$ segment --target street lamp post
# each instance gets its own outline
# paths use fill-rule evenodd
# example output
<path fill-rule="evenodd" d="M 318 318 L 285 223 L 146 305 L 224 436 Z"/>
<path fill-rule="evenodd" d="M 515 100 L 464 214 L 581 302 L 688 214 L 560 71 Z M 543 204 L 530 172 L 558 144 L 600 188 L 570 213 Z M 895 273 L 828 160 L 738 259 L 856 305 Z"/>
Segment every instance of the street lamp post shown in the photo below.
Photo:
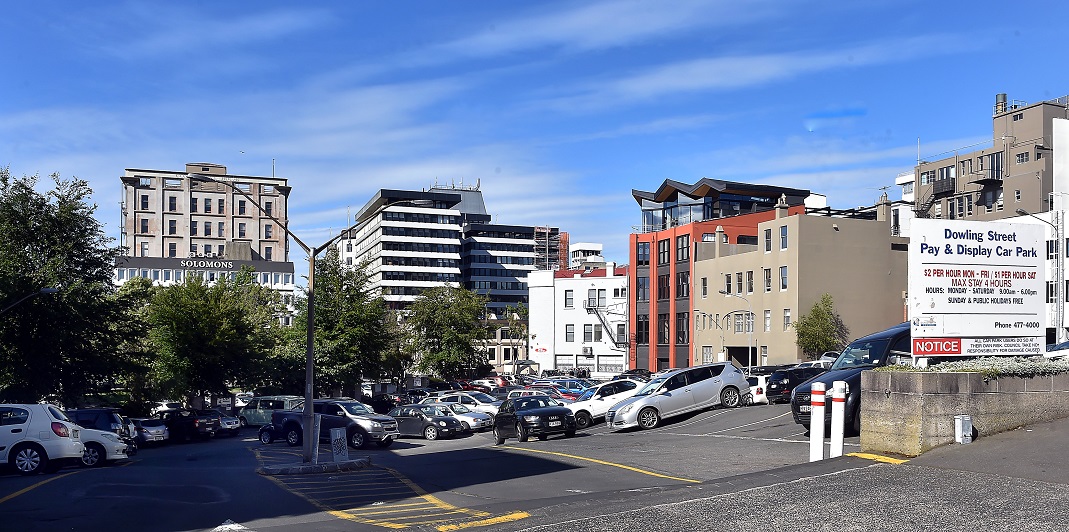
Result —
<path fill-rule="evenodd" d="M 1054 289 L 1055 311 L 1055 334 L 1054 343 L 1061 343 L 1063 340 L 1063 312 L 1064 302 L 1062 297 L 1064 269 L 1064 245 L 1061 241 L 1059 226 L 1060 226 L 1061 215 L 1060 211 L 1052 211 L 1056 223 L 1052 223 L 1023 209 L 1017 208 L 1016 213 L 1023 216 L 1030 216 L 1051 226 L 1054 232 L 1054 250 L 1056 254 L 1054 267 L 1055 271 L 1055 284 Z"/>
<path fill-rule="evenodd" d="M 750 372 L 753 365 L 752 361 L 755 349 L 751 351 L 753 347 L 753 322 L 751 322 L 754 318 L 750 301 L 745 297 L 741 295 L 730 293 L 725 290 L 720 290 L 719 293 L 725 295 L 742 299 L 747 303 L 748 307 L 747 325 L 748 337 L 747 350 L 748 348 L 747 365 L 747 371 Z"/>
<path fill-rule="evenodd" d="M 39 295 L 48 295 L 53 294 L 59 291 L 57 288 L 49 287 L 43 287 L 38 290 L 26 295 L 1 309 L 0 310 L 0 315 L 3 315 L 25 301 Z"/>

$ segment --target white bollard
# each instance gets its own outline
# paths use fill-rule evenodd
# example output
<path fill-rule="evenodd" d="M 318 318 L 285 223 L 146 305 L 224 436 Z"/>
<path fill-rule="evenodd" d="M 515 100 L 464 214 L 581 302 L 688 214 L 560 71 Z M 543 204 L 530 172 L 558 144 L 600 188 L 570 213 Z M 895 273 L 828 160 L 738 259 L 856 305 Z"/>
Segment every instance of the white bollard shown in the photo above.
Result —
<path fill-rule="evenodd" d="M 816 382 L 811 385 L 810 437 L 810 461 L 821 461 L 824 457 L 825 383 Z"/>
<path fill-rule="evenodd" d="M 829 458 L 839 457 L 843 455 L 844 439 L 845 417 L 846 385 L 845 381 L 834 381 L 831 396 L 831 428 Z"/>

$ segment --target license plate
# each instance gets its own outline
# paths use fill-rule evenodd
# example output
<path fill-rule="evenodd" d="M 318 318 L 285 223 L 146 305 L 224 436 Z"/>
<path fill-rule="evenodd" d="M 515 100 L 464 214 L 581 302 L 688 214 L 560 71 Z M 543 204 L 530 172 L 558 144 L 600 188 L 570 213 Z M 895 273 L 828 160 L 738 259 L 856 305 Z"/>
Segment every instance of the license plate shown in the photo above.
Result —
<path fill-rule="evenodd" d="M 558 421 L 551 421 L 547 423 L 550 426 L 560 426 L 562 422 Z"/>
<path fill-rule="evenodd" d="M 810 405 L 799 405 L 799 411 L 808 413 L 812 411 L 812 406 Z"/>

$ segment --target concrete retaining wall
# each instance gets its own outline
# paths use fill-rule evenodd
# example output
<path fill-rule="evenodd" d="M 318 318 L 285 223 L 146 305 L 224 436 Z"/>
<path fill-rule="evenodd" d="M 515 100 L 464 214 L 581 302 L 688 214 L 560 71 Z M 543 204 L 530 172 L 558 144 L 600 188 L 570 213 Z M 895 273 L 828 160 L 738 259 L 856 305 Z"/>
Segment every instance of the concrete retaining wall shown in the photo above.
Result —
<path fill-rule="evenodd" d="M 954 442 L 954 415 L 971 414 L 975 438 L 1034 423 L 1069 417 L 1069 374 L 1029 378 L 1003 377 L 985 382 L 981 373 L 882 372 L 866 371 L 862 374 L 861 431 L 862 451 L 917 456 L 933 448 Z"/>

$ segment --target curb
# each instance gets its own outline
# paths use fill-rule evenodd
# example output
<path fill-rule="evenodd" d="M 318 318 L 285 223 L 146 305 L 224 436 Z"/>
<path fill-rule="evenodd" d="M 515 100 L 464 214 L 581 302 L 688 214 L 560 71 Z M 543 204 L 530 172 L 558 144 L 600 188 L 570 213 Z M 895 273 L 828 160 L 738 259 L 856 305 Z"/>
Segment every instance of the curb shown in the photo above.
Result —
<path fill-rule="evenodd" d="M 315 464 L 306 464 L 302 463 L 260 467 L 255 471 L 262 475 L 286 475 L 309 474 L 359 470 L 370 467 L 371 463 L 370 457 L 367 457 L 358 459 L 340 462 L 327 462 Z"/>

